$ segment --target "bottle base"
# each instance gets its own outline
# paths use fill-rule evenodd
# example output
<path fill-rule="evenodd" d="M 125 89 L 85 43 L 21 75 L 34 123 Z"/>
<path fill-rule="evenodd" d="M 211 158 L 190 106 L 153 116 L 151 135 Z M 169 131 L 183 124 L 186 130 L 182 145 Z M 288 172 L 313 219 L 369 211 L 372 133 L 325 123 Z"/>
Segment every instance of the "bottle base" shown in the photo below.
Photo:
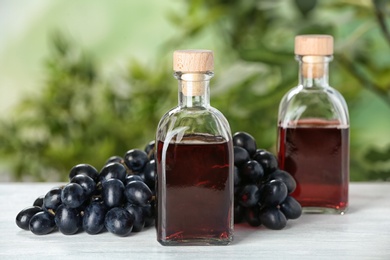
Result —
<path fill-rule="evenodd" d="M 338 215 L 336 214 L 343 215 L 348 211 L 346 210 L 349 208 L 334 208 L 316 207 L 302 207 L 302 213 L 307 214 L 333 214 Z"/>
<path fill-rule="evenodd" d="M 161 245 L 166 246 L 221 246 L 230 245 L 233 240 L 232 236 L 231 238 L 225 239 L 211 239 L 207 238 L 207 239 L 202 238 L 196 239 L 198 238 L 190 239 L 170 240 L 162 240 L 158 239 L 158 241 Z"/>

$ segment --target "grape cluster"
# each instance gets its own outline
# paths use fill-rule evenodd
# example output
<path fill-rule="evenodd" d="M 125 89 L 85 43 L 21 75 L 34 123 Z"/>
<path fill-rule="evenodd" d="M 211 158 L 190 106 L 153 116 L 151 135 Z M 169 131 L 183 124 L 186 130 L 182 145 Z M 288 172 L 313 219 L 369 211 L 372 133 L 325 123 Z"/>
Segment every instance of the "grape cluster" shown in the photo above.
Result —
<path fill-rule="evenodd" d="M 279 230 L 284 228 L 287 223 L 287 219 L 298 219 L 302 213 L 301 205 L 292 197 L 288 195 L 296 189 L 296 183 L 293 177 L 287 172 L 279 169 L 277 159 L 272 153 L 263 149 L 257 149 L 256 141 L 251 135 L 245 132 L 238 132 L 233 135 L 234 155 L 234 191 L 235 195 L 234 204 L 234 223 L 240 223 L 245 221 L 250 225 L 255 227 L 262 225 L 270 229 Z"/>
<path fill-rule="evenodd" d="M 78 164 L 71 169 L 69 175 L 69 183 L 60 187 L 54 187 L 44 195 L 37 198 L 31 206 L 24 209 L 16 216 L 16 223 L 21 229 L 28 230 L 37 235 L 43 235 L 57 230 L 66 235 L 71 235 L 83 231 L 89 234 L 97 234 L 106 230 L 118 236 L 126 236 L 133 232 L 138 232 L 154 224 L 155 216 L 154 208 L 155 196 L 155 190 L 156 164 L 154 158 L 154 141 L 152 141 L 142 150 L 134 149 L 127 151 L 124 157 L 116 156 L 110 157 L 99 172 L 92 166 L 88 164 Z"/>
<path fill-rule="evenodd" d="M 156 164 L 154 157 L 154 150 L 155 142 L 151 141 L 146 146 L 144 150 L 134 149 L 127 151 L 123 157 L 117 156 L 110 157 L 99 172 L 92 166 L 88 164 L 78 164 L 71 169 L 69 175 L 69 183 L 60 187 L 54 187 L 44 195 L 37 198 L 31 206 L 24 209 L 16 216 L 16 223 L 21 229 L 28 230 L 38 235 L 43 235 L 58 230 L 65 235 L 69 235 L 84 231 L 89 234 L 97 234 L 106 230 L 118 236 L 126 236 L 133 232 L 138 232 L 152 225 L 155 220 L 155 196 Z M 255 139 L 249 134 L 244 132 L 238 132 L 233 135 L 234 153 L 234 220 L 236 224 L 245 221 L 252 226 L 260 226 L 261 224 L 270 229 L 283 229 L 286 225 L 288 219 L 296 219 L 302 214 L 301 205 L 292 197 L 288 195 L 296 189 L 296 182 L 288 172 L 279 169 L 276 157 L 271 153 L 265 150 L 257 148 Z"/>

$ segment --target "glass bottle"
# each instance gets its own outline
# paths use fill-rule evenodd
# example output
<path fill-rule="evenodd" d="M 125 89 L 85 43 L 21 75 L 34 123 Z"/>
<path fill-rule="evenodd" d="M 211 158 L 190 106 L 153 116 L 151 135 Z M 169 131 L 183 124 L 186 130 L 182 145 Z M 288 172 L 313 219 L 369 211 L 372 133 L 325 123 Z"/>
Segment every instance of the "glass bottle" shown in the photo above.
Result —
<path fill-rule="evenodd" d="M 295 38 L 295 51 L 296 59 L 299 63 L 299 84 L 285 95 L 280 104 L 278 118 L 278 156 L 280 167 L 293 175 L 297 183 L 297 187 L 292 196 L 298 200 L 302 206 L 304 213 L 329 213 L 344 214 L 348 206 L 349 162 L 349 118 L 347 105 L 342 95 L 328 84 L 328 66 L 333 57 L 333 37 L 328 35 L 300 35 Z"/>
<path fill-rule="evenodd" d="M 159 123 L 156 135 L 157 189 L 157 240 L 163 245 L 225 245 L 231 243 L 233 236 L 233 147 L 230 129 L 228 122 L 221 112 L 210 106 L 209 87 L 210 80 L 213 76 L 213 52 L 206 50 L 182 50 L 174 52 L 174 74 L 178 81 L 178 106 L 172 109 L 163 116 Z"/>

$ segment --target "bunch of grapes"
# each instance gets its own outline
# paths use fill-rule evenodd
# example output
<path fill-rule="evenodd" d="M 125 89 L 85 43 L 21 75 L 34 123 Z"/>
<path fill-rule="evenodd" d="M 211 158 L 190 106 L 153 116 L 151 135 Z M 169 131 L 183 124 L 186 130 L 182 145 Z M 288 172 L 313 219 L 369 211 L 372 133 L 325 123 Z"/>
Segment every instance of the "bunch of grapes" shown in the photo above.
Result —
<path fill-rule="evenodd" d="M 144 150 L 134 149 L 127 151 L 124 157 L 116 156 L 110 157 L 99 172 L 92 166 L 88 164 L 78 164 L 71 169 L 69 175 L 69 183 L 60 187 L 54 187 L 44 195 L 37 198 L 31 206 L 24 209 L 16 216 L 16 223 L 21 229 L 28 230 L 38 235 L 48 234 L 58 229 L 62 234 L 71 235 L 83 231 L 89 234 L 97 234 L 106 230 L 118 236 L 126 236 L 132 232 L 138 232 L 152 225 L 155 221 L 155 195 L 156 163 L 154 159 L 154 150 L 155 142 L 151 141 Z M 285 227 L 288 219 L 296 219 L 302 214 L 301 205 L 292 197 L 288 195 L 296 189 L 296 182 L 289 173 L 278 169 L 277 159 L 273 154 L 265 150 L 257 148 L 255 139 L 249 134 L 244 132 L 238 132 L 233 135 L 234 153 L 234 219 L 235 223 L 246 221 L 252 226 L 258 226 L 262 224 L 269 229 L 281 229 Z"/>
<path fill-rule="evenodd" d="M 105 230 L 119 236 L 126 236 L 133 232 L 138 232 L 149 226 L 153 225 L 155 218 L 154 208 L 156 167 L 153 153 L 154 141 L 148 144 L 144 150 L 133 149 L 126 152 L 125 157 L 115 156 L 109 158 L 100 172 L 88 164 L 79 164 L 73 167 L 69 174 L 70 182 L 63 186 L 53 188 L 44 195 L 39 197 L 34 201 L 33 206 L 23 209 L 16 217 L 16 223 L 21 229 L 28 230 L 37 235 L 42 235 L 50 233 L 58 229 L 62 234 L 71 235 L 83 231 L 89 234 L 97 234 Z"/>
<path fill-rule="evenodd" d="M 234 220 L 236 224 L 245 221 L 252 226 L 258 226 L 263 225 L 267 228 L 277 230 L 283 229 L 286 225 L 288 219 L 296 219 L 300 217 L 302 213 L 301 205 L 292 197 L 288 195 L 296 189 L 296 183 L 294 179 L 288 172 L 278 169 L 278 163 L 276 157 L 271 153 L 263 149 L 257 149 L 256 141 L 250 134 L 243 132 L 238 132 L 233 135 L 234 153 L 234 191 L 235 195 L 234 204 Z"/>

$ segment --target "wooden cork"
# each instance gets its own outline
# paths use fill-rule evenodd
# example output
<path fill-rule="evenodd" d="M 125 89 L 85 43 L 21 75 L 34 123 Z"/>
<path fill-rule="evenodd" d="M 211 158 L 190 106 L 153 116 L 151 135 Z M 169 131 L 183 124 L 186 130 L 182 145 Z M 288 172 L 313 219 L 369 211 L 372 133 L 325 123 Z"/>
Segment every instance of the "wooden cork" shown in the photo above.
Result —
<path fill-rule="evenodd" d="M 183 72 L 199 72 L 214 71 L 214 63 L 213 52 L 210 50 L 176 50 L 173 55 L 173 70 Z"/>
<path fill-rule="evenodd" d="M 324 76 L 325 70 L 325 56 L 333 55 L 333 37 L 329 35 L 300 35 L 295 37 L 295 54 L 303 56 L 302 59 L 302 63 L 301 72 L 304 77 L 309 78 L 320 78 Z"/>
<path fill-rule="evenodd" d="M 202 96 L 204 93 L 206 89 L 205 90 L 204 78 L 204 74 L 189 74 L 181 76 L 183 81 L 181 86 L 181 90 L 184 96 Z"/>
<path fill-rule="evenodd" d="M 212 71 L 214 70 L 214 63 L 213 52 L 210 50 L 176 50 L 173 55 L 173 67 L 174 71 L 178 71 L 184 73 L 191 73 L 182 75 L 182 81 L 181 92 L 186 96 L 200 96 L 204 95 L 205 91 L 205 86 L 204 82 L 205 78 L 203 74 L 196 74 L 201 73 Z"/>
<path fill-rule="evenodd" d="M 302 71 L 302 75 L 307 78 L 319 78 L 323 77 L 325 70 L 325 57 L 323 56 L 307 56 L 309 55 L 302 57 L 302 68 L 301 66 Z"/>
<path fill-rule="evenodd" d="M 333 37 L 329 35 L 299 35 L 295 37 L 295 54 L 298 55 L 311 55 L 315 56 L 328 55 L 333 55 Z"/>

